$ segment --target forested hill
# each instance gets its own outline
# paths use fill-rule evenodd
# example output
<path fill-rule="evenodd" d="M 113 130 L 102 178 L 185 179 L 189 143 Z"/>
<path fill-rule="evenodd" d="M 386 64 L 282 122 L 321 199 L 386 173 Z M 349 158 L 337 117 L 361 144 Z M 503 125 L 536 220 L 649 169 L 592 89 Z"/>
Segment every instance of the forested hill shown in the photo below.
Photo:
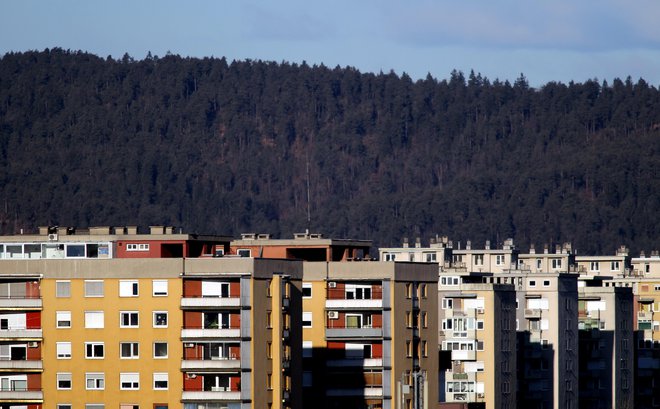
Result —
<path fill-rule="evenodd" d="M 33 230 L 39 225 L 175 225 L 192 232 L 231 234 L 262 232 L 285 238 L 307 228 L 308 192 L 312 231 L 338 238 L 373 239 L 378 246 L 399 245 L 402 237 L 447 235 L 454 240 L 498 243 L 511 236 L 520 247 L 570 241 L 581 254 L 601 252 L 612 255 L 619 244 L 629 245 L 634 253 L 659 248 L 660 204 L 660 91 L 641 80 L 588 81 L 584 83 L 550 83 L 533 90 L 522 75 L 513 84 L 454 71 L 449 78 L 414 81 L 406 75 L 361 73 L 355 69 L 254 61 L 147 56 L 144 60 L 100 58 L 91 54 L 54 49 L 41 52 L 9 53 L 0 59 L 0 230 L 13 234 L 21 228 Z"/>

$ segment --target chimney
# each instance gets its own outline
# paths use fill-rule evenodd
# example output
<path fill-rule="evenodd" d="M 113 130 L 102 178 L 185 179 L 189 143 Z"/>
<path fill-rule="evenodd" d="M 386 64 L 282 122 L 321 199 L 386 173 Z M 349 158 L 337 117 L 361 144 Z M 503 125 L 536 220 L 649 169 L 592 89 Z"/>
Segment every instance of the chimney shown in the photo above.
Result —
<path fill-rule="evenodd" d="M 485 244 L 485 248 L 486 250 L 490 250 L 490 240 L 486 240 Z"/>
<path fill-rule="evenodd" d="M 137 233 L 137 226 L 126 226 L 126 234 L 131 235 L 136 235 Z"/>
<path fill-rule="evenodd" d="M 548 244 L 544 244 L 544 248 L 543 252 L 544 254 L 548 254 L 549 252 L 549 248 Z"/>
<path fill-rule="evenodd" d="M 467 240 L 465 248 L 467 250 L 471 250 L 471 240 Z"/>
<path fill-rule="evenodd" d="M 409 238 L 405 237 L 403 238 L 403 242 L 402 247 L 404 248 L 408 248 L 409 246 L 408 239 Z"/>
<path fill-rule="evenodd" d="M 534 244 L 530 244 L 530 246 L 529 253 L 531 254 L 535 254 L 535 246 Z"/>
<path fill-rule="evenodd" d="M 415 248 L 421 248 L 421 241 L 420 237 L 417 237 L 415 241 Z"/>
<path fill-rule="evenodd" d="M 556 245 L 555 252 L 557 254 L 561 254 L 561 247 L 560 245 Z"/>

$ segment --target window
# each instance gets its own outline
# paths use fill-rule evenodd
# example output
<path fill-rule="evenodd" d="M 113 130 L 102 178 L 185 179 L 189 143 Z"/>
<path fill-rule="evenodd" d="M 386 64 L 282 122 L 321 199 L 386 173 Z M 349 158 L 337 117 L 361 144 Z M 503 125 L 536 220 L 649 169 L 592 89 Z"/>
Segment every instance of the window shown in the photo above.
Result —
<path fill-rule="evenodd" d="M 599 262 L 590 262 L 590 271 L 598 271 L 599 269 Z"/>
<path fill-rule="evenodd" d="M 427 312 L 422 312 L 422 326 L 423 328 L 427 328 L 428 326 L 428 321 Z"/>
<path fill-rule="evenodd" d="M 312 326 L 312 313 L 310 312 L 303 312 L 303 316 L 302 321 L 303 328 L 311 328 Z"/>
<path fill-rule="evenodd" d="M 384 253 L 384 261 L 395 261 L 396 257 L 396 254 L 394 253 Z"/>
<path fill-rule="evenodd" d="M 442 301 L 442 309 L 452 309 L 453 307 L 453 299 L 449 298 L 443 298 Z"/>
<path fill-rule="evenodd" d="M 138 312 L 134 311 L 120 311 L 120 327 L 125 328 L 135 328 L 139 327 L 139 316 Z"/>
<path fill-rule="evenodd" d="M 85 344 L 86 356 L 85 354 L 86 359 L 100 359 L 104 358 L 104 342 L 86 342 Z"/>
<path fill-rule="evenodd" d="M 313 385 L 312 380 L 313 380 L 311 371 L 304 371 L 302 375 L 302 386 L 305 387 L 310 387 Z"/>
<path fill-rule="evenodd" d="M 437 254 L 435 253 L 425 253 L 425 258 L 426 262 L 437 262 Z"/>
<path fill-rule="evenodd" d="M 85 409 L 103 409 L 105 408 L 104 404 L 86 404 L 85 407 Z"/>
<path fill-rule="evenodd" d="M 302 346 L 302 357 L 305 358 L 311 358 L 313 355 L 313 346 L 312 341 L 303 341 Z"/>
<path fill-rule="evenodd" d="M 168 294 L 168 281 L 166 280 L 153 280 L 152 284 L 153 290 L 153 296 L 167 296 Z"/>
<path fill-rule="evenodd" d="M 272 328 L 272 313 L 271 311 L 267 311 L 266 314 L 267 328 Z"/>
<path fill-rule="evenodd" d="M 503 255 L 496 255 L 496 265 L 500 266 L 505 264 L 505 256 Z"/>
<path fill-rule="evenodd" d="M 139 294 L 139 290 L 138 281 L 132 281 L 134 280 L 128 281 L 122 280 L 119 284 L 119 297 L 137 297 Z"/>
<path fill-rule="evenodd" d="M 57 409 L 72 409 L 72 405 L 70 404 L 57 404 Z"/>
<path fill-rule="evenodd" d="M 543 282 L 543 286 L 545 287 L 549 287 L 550 285 L 550 281 L 548 280 L 544 280 Z"/>
<path fill-rule="evenodd" d="M 535 287 L 536 285 L 536 281 L 534 280 L 530 280 L 529 283 L 529 287 Z"/>
<path fill-rule="evenodd" d="M 611 264 L 611 271 L 619 271 L 620 266 L 619 261 L 612 261 Z"/>
<path fill-rule="evenodd" d="M 166 328 L 168 325 L 168 313 L 165 311 L 155 311 L 153 314 L 153 327 L 158 328 Z"/>
<path fill-rule="evenodd" d="M 57 389 L 60 390 L 70 390 L 72 387 L 72 374 L 70 373 L 57 373 L 56 378 L 57 376 Z"/>
<path fill-rule="evenodd" d="M 119 409 L 139 409 L 139 405 L 137 404 L 131 404 L 121 403 Z"/>
<path fill-rule="evenodd" d="M 408 357 L 412 357 L 413 349 L 412 351 L 413 347 L 412 341 L 408 340 L 406 340 L 406 356 Z"/>
<path fill-rule="evenodd" d="M 418 288 L 420 298 L 427 298 L 427 288 L 426 284 L 420 284 Z"/>
<path fill-rule="evenodd" d="M 86 390 L 103 390 L 105 387 L 105 378 L 104 373 L 85 373 L 86 385 Z"/>
<path fill-rule="evenodd" d="M 59 328 L 70 328 L 71 326 L 71 312 L 69 311 L 57 311 L 56 314 L 56 327 Z"/>
<path fill-rule="evenodd" d="M 56 345 L 57 359 L 71 359 L 71 342 L 57 342 Z"/>
<path fill-rule="evenodd" d="M 542 267 L 542 261 L 541 259 L 537 259 L 536 262 L 536 266 L 537 270 L 540 270 Z"/>
<path fill-rule="evenodd" d="M 153 389 L 156 390 L 164 390 L 168 389 L 168 373 L 154 373 L 153 376 Z"/>
<path fill-rule="evenodd" d="M 249 249 L 239 249 L 238 248 L 237 253 L 240 257 L 251 257 L 251 250 Z"/>
<path fill-rule="evenodd" d="M 150 247 L 151 246 L 147 243 L 128 243 L 126 246 L 126 250 L 129 251 L 149 251 Z"/>
<path fill-rule="evenodd" d="M 120 390 L 139 390 L 139 373 L 120 373 Z"/>
<path fill-rule="evenodd" d="M 562 265 L 561 259 L 552 259 L 551 263 L 552 267 L 552 269 L 556 270 L 561 269 Z"/>
<path fill-rule="evenodd" d="M 85 311 L 85 328 L 91 328 L 89 329 L 98 328 L 104 328 L 104 311 Z"/>
<path fill-rule="evenodd" d="M 459 284 L 459 277 L 446 276 L 442 276 L 440 280 L 441 285 L 454 286 L 458 286 Z"/>
<path fill-rule="evenodd" d="M 310 283 L 303 283 L 302 288 L 302 294 L 303 298 L 311 298 L 312 296 L 312 284 Z"/>
<path fill-rule="evenodd" d="M 406 297 L 410 299 L 411 297 L 412 299 L 412 284 L 410 283 L 406 283 L 405 285 L 406 293 Z"/>
<path fill-rule="evenodd" d="M 104 297 L 104 282 L 100 280 L 85 280 L 84 284 L 85 292 L 85 297 Z"/>
<path fill-rule="evenodd" d="M 477 320 L 476 323 L 476 329 L 479 330 L 483 330 L 484 328 L 484 321 L 482 320 Z"/>
<path fill-rule="evenodd" d="M 139 343 L 135 342 L 120 342 L 120 357 L 123 359 L 135 359 L 139 358 Z"/>
<path fill-rule="evenodd" d="M 71 282 L 69 281 L 56 281 L 56 297 L 61 298 L 67 298 L 71 296 L 71 288 L 70 290 Z"/>
<path fill-rule="evenodd" d="M 84 258 L 85 256 L 85 245 L 83 244 L 66 244 L 65 247 L 65 253 L 67 258 Z"/>
<path fill-rule="evenodd" d="M 153 353 L 154 351 L 154 358 L 159 359 L 163 359 L 168 357 L 168 346 L 167 342 L 154 342 L 153 347 L 154 345 Z"/>
<path fill-rule="evenodd" d="M 484 258 L 483 254 L 478 254 L 474 256 L 474 264 L 478 266 L 483 266 L 484 262 Z"/>

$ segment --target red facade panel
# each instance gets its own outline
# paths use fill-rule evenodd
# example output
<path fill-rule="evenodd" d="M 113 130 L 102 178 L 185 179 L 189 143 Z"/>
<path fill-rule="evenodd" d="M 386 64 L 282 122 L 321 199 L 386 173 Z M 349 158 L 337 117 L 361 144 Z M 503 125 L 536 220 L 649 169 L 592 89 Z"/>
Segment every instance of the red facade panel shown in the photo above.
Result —
<path fill-rule="evenodd" d="M 26 328 L 29 329 L 40 329 L 41 327 L 41 314 L 40 310 L 35 312 L 27 312 L 26 315 Z"/>
<path fill-rule="evenodd" d="M 183 297 L 202 297 L 202 284 L 201 280 L 193 280 L 185 279 L 183 285 Z"/>

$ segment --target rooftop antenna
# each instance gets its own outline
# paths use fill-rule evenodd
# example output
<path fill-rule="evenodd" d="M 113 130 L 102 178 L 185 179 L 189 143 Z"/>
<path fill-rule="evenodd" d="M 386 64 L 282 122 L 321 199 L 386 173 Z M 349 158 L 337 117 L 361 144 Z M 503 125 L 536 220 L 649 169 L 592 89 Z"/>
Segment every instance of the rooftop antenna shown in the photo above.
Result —
<path fill-rule="evenodd" d="M 308 231 L 311 230 L 311 220 L 310 199 L 310 181 L 309 160 L 309 156 L 307 153 L 306 162 L 306 177 L 307 199 L 307 227 Z"/>

